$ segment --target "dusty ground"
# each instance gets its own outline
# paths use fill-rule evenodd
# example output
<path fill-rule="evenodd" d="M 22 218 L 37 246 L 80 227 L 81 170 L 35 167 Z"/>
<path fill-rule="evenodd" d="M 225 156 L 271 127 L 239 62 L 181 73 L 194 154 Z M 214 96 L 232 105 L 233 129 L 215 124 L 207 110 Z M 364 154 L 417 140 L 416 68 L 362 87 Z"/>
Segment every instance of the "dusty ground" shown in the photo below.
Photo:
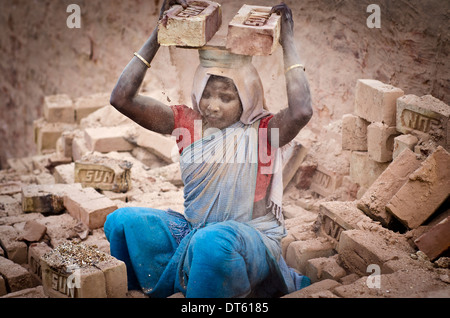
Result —
<path fill-rule="evenodd" d="M 94 93 L 111 91 L 120 73 L 133 54 L 146 40 L 154 26 L 161 1 L 119 0 L 97 1 L 4 0 L 0 4 L 0 23 L 2 31 L 0 35 L 0 107 L 2 114 L 0 118 L 0 164 L 4 166 L 7 158 L 23 156 L 36 151 L 32 139 L 32 121 L 41 116 L 42 97 L 58 93 L 66 93 L 73 97 Z M 381 9 L 381 29 L 368 29 L 366 8 L 373 0 L 285 1 L 293 9 L 298 49 L 307 67 L 312 92 L 315 115 L 310 125 L 317 132 L 332 119 L 339 119 L 342 115 L 351 111 L 355 84 L 358 78 L 372 78 L 401 87 L 408 93 L 419 95 L 430 94 L 449 103 L 449 23 L 449 2 L 436 0 L 422 1 L 377 1 Z M 146 79 L 144 88 L 165 100 L 168 96 L 172 103 L 190 103 L 189 94 L 194 67 L 198 64 L 196 51 L 164 48 L 160 50 Z M 274 111 L 285 107 L 283 73 L 280 49 L 271 57 L 255 58 L 254 61 L 262 76 L 269 108 Z M 70 29 L 66 26 L 67 6 L 76 2 L 81 8 L 81 29 Z M 228 21 L 245 1 L 237 0 L 220 1 L 223 7 L 223 21 Z M 274 1 L 248 1 L 247 4 L 275 5 Z"/>

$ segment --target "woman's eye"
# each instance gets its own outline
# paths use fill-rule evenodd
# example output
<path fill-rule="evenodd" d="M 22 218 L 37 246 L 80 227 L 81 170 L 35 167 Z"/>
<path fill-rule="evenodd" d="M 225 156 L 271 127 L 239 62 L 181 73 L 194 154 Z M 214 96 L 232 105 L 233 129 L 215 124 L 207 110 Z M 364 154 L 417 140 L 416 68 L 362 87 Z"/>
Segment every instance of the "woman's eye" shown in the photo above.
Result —
<path fill-rule="evenodd" d="M 228 103 L 233 100 L 233 97 L 229 95 L 227 95 L 223 94 L 225 95 L 220 95 L 221 101 L 225 103 Z"/>
<path fill-rule="evenodd" d="M 206 91 L 204 91 L 203 95 L 202 93 L 202 98 L 207 99 L 211 98 L 210 97 L 210 93 Z"/>

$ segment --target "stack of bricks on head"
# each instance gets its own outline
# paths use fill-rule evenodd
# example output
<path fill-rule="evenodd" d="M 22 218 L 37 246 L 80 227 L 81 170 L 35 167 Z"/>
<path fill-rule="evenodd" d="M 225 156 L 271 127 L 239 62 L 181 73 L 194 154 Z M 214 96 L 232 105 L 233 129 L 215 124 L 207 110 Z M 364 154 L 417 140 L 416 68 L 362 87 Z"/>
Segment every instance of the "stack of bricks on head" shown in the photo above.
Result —
<path fill-rule="evenodd" d="M 374 295 L 372 289 L 361 289 L 369 264 L 380 264 L 382 276 L 400 274 L 415 250 L 421 251 L 432 261 L 438 262 L 449 249 L 450 219 L 448 205 L 450 182 L 450 143 L 449 106 L 430 95 L 423 96 L 405 95 L 402 89 L 371 79 L 361 79 L 356 82 L 354 112 L 342 116 L 339 151 L 346 154 L 348 173 L 315 159 L 317 149 L 305 147 L 295 140 L 282 152 L 283 188 L 311 191 L 317 199 L 312 205 L 304 196 L 282 205 L 288 234 L 282 241 L 282 252 L 287 264 L 311 278 L 313 285 L 286 297 L 354 297 L 352 290 L 369 297 Z M 0 297 L 127 297 L 127 277 L 124 263 L 111 256 L 103 228 L 107 216 L 118 208 L 125 206 L 142 206 L 183 211 L 183 193 L 177 146 L 174 138 L 144 129 L 115 110 L 109 103 L 109 93 L 72 98 L 64 94 L 44 97 L 43 116 L 33 123 L 34 138 L 39 154 L 34 156 L 8 159 L 9 169 L 0 171 Z M 270 55 L 278 48 L 280 31 L 280 16 L 270 13 L 271 7 L 243 5 L 228 24 L 222 26 L 221 4 L 209 1 L 189 0 L 186 10 L 178 4 L 169 9 L 158 27 L 158 39 L 161 45 L 212 52 L 219 50 L 246 57 Z M 433 284 L 439 288 L 445 283 L 433 278 Z M 427 285 L 418 281 L 415 287 L 419 289 Z M 395 284 L 397 278 L 390 276 L 388 282 Z M 344 193 L 343 197 L 336 201 L 336 193 Z"/>

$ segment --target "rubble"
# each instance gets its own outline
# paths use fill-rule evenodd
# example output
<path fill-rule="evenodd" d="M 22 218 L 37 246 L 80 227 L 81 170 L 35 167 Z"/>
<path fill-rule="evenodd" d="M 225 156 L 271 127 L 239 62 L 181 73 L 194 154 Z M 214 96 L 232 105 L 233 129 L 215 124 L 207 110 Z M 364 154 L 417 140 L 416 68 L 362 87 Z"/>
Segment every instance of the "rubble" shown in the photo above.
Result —
<path fill-rule="evenodd" d="M 449 155 L 439 132 L 445 131 L 448 106 L 429 98 L 404 96 L 401 89 L 369 80 L 358 81 L 356 89 L 355 112 L 331 123 L 316 135 L 307 126 L 285 152 L 283 158 L 284 195 L 283 206 L 287 235 L 281 242 L 283 255 L 288 265 L 311 278 L 313 285 L 283 297 L 289 298 L 308 297 L 330 298 L 343 297 L 449 297 L 449 244 L 448 179 Z M 111 256 L 103 227 L 107 215 L 119 207 L 138 206 L 184 211 L 183 187 L 175 138 L 150 132 L 135 124 L 108 105 L 104 94 L 74 98 L 51 97 L 47 99 L 48 115 L 36 121 L 39 155 L 8 159 L 9 168 L 0 171 L 0 297 L 14 298 L 19 297 L 146 297 L 141 291 L 126 291 L 126 272 L 124 264 Z M 440 107 L 438 118 L 428 130 L 398 122 L 394 115 L 407 114 L 406 110 L 424 113 L 430 100 Z M 69 109 L 75 120 L 69 123 L 53 119 Z M 54 135 L 45 133 L 46 127 L 59 127 Z M 114 134 L 120 137 L 118 143 L 100 140 L 110 140 Z M 379 107 L 381 117 L 371 117 Z"/>

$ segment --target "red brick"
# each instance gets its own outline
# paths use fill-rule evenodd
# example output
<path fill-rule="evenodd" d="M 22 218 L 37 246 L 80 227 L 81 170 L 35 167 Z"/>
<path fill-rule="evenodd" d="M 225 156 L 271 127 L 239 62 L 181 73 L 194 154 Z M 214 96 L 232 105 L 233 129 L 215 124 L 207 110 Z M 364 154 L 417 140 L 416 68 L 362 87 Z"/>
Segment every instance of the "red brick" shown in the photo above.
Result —
<path fill-rule="evenodd" d="M 405 135 L 400 135 L 394 138 L 394 142 L 393 159 L 400 155 L 401 152 L 405 149 L 407 149 L 414 150 L 414 146 L 418 143 L 418 139 L 416 136 L 409 134 Z"/>
<path fill-rule="evenodd" d="M 418 248 L 428 256 L 432 261 L 450 248 L 450 216 L 434 226 L 429 230 L 414 241 Z"/>
<path fill-rule="evenodd" d="M 199 0 L 187 0 L 188 8 L 184 9 L 181 5 L 175 5 L 170 8 L 158 25 L 158 41 L 160 45 L 167 46 L 200 47 L 206 44 L 220 28 L 222 21 L 222 14 L 220 4 L 211 1 Z"/>
<path fill-rule="evenodd" d="M 276 14 L 269 15 L 271 7 L 247 5 L 245 3 L 231 21 L 228 26 L 227 42 L 226 46 L 233 54 L 252 55 L 269 55 L 273 53 L 278 46 L 280 33 L 280 16 Z"/>
<path fill-rule="evenodd" d="M 408 180 L 392 198 L 385 208 L 406 226 L 411 229 L 416 228 L 429 218 L 431 215 L 446 199 L 449 195 L 450 183 L 450 154 L 440 146 L 422 162 L 421 166 L 410 175 Z"/>

